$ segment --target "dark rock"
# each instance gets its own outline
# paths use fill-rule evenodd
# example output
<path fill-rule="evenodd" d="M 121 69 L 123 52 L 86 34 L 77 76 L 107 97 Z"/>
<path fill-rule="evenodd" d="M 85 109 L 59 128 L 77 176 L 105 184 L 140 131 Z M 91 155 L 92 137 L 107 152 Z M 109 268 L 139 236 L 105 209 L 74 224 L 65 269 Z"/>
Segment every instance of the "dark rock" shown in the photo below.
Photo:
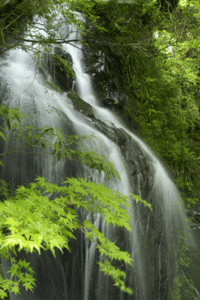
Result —
<path fill-rule="evenodd" d="M 94 118 L 94 115 L 92 110 L 92 106 L 79 97 L 74 91 L 69 91 L 67 94 L 68 98 L 71 100 L 72 100 L 74 108 L 75 109 L 78 111 L 79 111 L 85 115 L 85 116 Z"/>
<path fill-rule="evenodd" d="M 72 66 L 73 62 L 71 55 L 67 52 L 61 48 L 57 47 L 54 48 L 54 53 L 55 55 L 59 55 L 61 58 L 67 60 Z"/>
<path fill-rule="evenodd" d="M 106 98 L 102 100 L 102 104 L 106 107 L 113 108 L 116 104 L 115 100 L 111 98 Z"/>
<path fill-rule="evenodd" d="M 72 63 L 73 63 L 71 55 L 69 53 L 58 47 L 54 47 L 54 54 L 50 53 L 45 54 L 45 56 L 44 56 L 41 64 L 38 68 L 39 71 L 43 76 L 46 82 L 48 83 L 48 74 L 50 74 L 55 85 L 56 85 L 63 91 L 67 91 L 72 89 L 73 83 L 75 78 L 75 74 L 72 68 Z M 52 85 L 52 82 L 48 84 Z"/>
<path fill-rule="evenodd" d="M 55 72 L 55 82 L 62 90 L 66 91 L 72 89 L 74 78 L 75 80 L 75 74 L 72 68 L 72 59 L 71 55 L 62 49 L 57 47 L 54 50 L 53 61 Z"/>
<path fill-rule="evenodd" d="M 101 101 L 101 102 L 104 107 L 108 107 L 109 108 L 113 111 L 119 110 L 123 110 L 122 109 L 123 106 L 121 102 L 116 102 L 116 100 L 112 98 L 106 98 L 102 100 Z"/>

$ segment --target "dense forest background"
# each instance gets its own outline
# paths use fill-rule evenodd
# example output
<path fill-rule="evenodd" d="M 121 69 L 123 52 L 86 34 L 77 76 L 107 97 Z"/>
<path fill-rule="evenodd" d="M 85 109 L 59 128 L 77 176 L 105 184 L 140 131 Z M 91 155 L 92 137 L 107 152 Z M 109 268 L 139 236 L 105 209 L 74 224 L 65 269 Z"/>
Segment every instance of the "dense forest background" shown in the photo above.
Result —
<path fill-rule="evenodd" d="M 0 55 L 4 56 L 11 48 L 20 48 L 28 52 L 33 51 L 39 65 L 41 53 L 51 51 L 51 44 L 58 45 L 73 42 L 62 36 L 55 36 L 55 30 L 60 26 L 59 17 L 55 26 L 53 21 L 60 13 L 66 18 L 66 22 L 75 24 L 81 33 L 87 71 L 92 77 L 97 96 L 104 106 L 108 106 L 122 116 L 131 130 L 144 140 L 162 162 L 181 193 L 186 208 L 192 212 L 188 214 L 197 225 L 200 221 L 200 188 L 199 184 L 200 172 L 200 99 L 200 5 L 198 0 L 151 0 L 116 1 L 82 0 L 73 1 L 69 0 L 3 0 L 0 4 Z M 46 18 L 45 37 L 38 28 L 36 15 Z M 1 109 L 0 113 L 3 118 L 7 120 L 7 128 L 10 129 L 10 123 L 7 112 Z M 80 11 L 86 20 L 77 20 L 73 12 Z M 65 66 L 69 74 L 73 73 L 70 64 Z M 0 196 L 7 190 L 1 187 Z M 13 118 L 20 118 L 16 113 Z M 62 65 L 62 59 L 57 63 Z M 32 31 L 27 32 L 31 27 Z M 1 133 L 1 138 L 5 137 Z M 197 213 L 193 214 L 194 209 Z"/>

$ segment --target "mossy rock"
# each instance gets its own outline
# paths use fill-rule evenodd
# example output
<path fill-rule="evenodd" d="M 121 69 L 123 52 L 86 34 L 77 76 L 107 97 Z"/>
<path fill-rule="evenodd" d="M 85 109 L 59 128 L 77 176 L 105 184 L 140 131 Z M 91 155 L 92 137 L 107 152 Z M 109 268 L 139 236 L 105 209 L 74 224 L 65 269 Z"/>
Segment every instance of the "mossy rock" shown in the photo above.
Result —
<path fill-rule="evenodd" d="M 89 117 L 95 118 L 93 117 L 95 117 L 93 113 L 93 111 L 91 105 L 86 102 L 82 99 L 73 91 L 69 91 L 67 94 L 68 98 L 73 101 L 74 109 L 75 109 L 81 112 L 85 115 Z"/>
<path fill-rule="evenodd" d="M 43 76 L 45 80 L 46 83 L 52 87 L 58 89 L 56 90 L 68 91 L 72 89 L 73 83 L 76 77 L 72 67 L 73 63 L 71 55 L 69 53 L 58 47 L 54 47 L 54 54 L 50 53 L 46 53 L 43 58 L 42 62 L 40 66 L 38 66 L 38 69 Z M 48 74 L 52 75 L 51 76 L 53 81 L 49 82 L 48 79 Z"/>
<path fill-rule="evenodd" d="M 72 67 L 72 60 L 71 55 L 62 49 L 57 47 L 54 50 L 54 54 L 52 54 L 53 64 L 54 64 L 55 78 L 56 84 L 62 89 L 66 91 L 71 89 L 75 78 L 75 74 Z"/>

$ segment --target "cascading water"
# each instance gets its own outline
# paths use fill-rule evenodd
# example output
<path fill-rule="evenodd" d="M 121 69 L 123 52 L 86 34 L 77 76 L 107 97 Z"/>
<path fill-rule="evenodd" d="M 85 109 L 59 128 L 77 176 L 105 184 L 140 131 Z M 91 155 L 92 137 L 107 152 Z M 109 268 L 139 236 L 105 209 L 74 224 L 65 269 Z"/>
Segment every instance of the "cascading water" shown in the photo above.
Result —
<path fill-rule="evenodd" d="M 77 242 L 72 241 L 71 246 L 73 250 L 71 255 L 66 250 L 62 256 L 58 251 L 56 260 L 49 252 L 43 252 L 41 256 L 35 254 L 27 256 L 36 273 L 37 279 L 37 287 L 33 293 L 21 289 L 21 294 L 17 296 L 11 293 L 11 299 L 53 300 L 110 300 L 115 299 L 128 300 L 165 300 L 169 299 L 169 288 L 173 281 L 179 243 L 178 235 L 186 233 L 185 216 L 180 197 L 174 185 L 168 177 L 164 169 L 145 144 L 126 128 L 122 121 L 112 112 L 107 109 L 100 107 L 93 91 L 90 76 L 84 72 L 82 58 L 81 44 L 77 42 L 76 47 L 64 44 L 63 49 L 71 55 L 76 76 L 75 88 L 81 98 L 91 106 L 95 117 L 95 121 L 90 120 L 83 114 L 75 110 L 71 101 L 65 92 L 61 93 L 56 92 L 45 85 L 42 75 L 35 73 L 35 66 L 32 57 L 27 53 L 21 50 L 10 50 L 8 55 L 1 61 L 0 94 L 1 99 L 11 107 L 17 107 L 30 116 L 32 120 L 26 120 L 28 125 L 41 127 L 47 125 L 59 128 L 66 134 L 80 134 L 95 135 L 98 139 L 85 141 L 85 147 L 104 155 L 113 163 L 120 175 L 121 179 L 106 180 L 104 175 L 85 167 L 78 163 L 66 162 L 62 160 L 58 162 L 53 158 L 36 155 L 16 153 L 5 156 L 2 172 L 3 179 L 9 182 L 12 188 L 33 181 L 37 175 L 45 177 L 47 181 L 58 183 L 63 182 L 66 176 L 81 176 L 96 183 L 103 182 L 110 188 L 128 196 L 131 192 L 139 195 L 148 202 L 152 203 L 153 213 L 141 204 L 136 204 L 132 200 L 130 210 L 132 233 L 117 229 L 112 226 L 106 226 L 102 216 L 98 214 L 89 215 L 84 211 L 80 211 L 80 218 L 90 218 L 98 229 L 102 231 L 109 238 L 117 243 L 122 249 L 130 252 L 134 261 L 134 265 L 132 269 L 124 267 L 128 275 L 127 285 L 133 288 L 134 292 L 131 296 L 119 292 L 118 288 L 112 287 L 112 281 L 101 273 L 96 263 L 100 258 L 95 248 L 95 244 L 85 240 L 82 234 L 78 233 Z M 123 136 L 124 142 L 124 150 L 117 145 L 113 132 Z M 2 265 L 5 277 L 9 266 L 9 261 L 2 260 Z M 69 31 L 75 31 L 74 28 L 63 26 L 60 30 L 65 34 Z M 10 136 L 4 152 L 13 146 L 12 136 Z M 98 125 L 99 119 L 109 130 L 105 133 Z M 49 114 L 48 110 L 53 107 L 57 108 Z M 75 33 L 71 33 L 68 38 L 73 39 Z M 18 255 L 23 257 L 24 253 Z"/>

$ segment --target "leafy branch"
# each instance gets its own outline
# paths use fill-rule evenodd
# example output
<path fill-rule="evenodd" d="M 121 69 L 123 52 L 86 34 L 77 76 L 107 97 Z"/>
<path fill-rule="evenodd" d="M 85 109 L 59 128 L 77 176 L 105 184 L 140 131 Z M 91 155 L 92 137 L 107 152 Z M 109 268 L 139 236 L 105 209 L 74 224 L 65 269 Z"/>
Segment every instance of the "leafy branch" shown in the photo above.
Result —
<path fill-rule="evenodd" d="M 22 249 L 31 253 L 36 250 L 40 253 L 41 249 L 46 250 L 50 249 L 55 257 L 55 248 L 59 248 L 62 253 L 64 247 L 70 252 L 69 243 L 69 239 L 75 239 L 75 232 L 77 229 L 81 230 L 85 233 L 85 237 L 90 239 L 92 243 L 94 239 L 102 256 L 109 257 L 110 261 L 115 260 L 122 261 L 126 264 L 132 265 L 132 261 L 128 253 L 120 250 L 114 243 L 109 240 L 92 224 L 88 221 L 84 221 L 84 224 L 80 224 L 76 209 L 81 207 L 90 212 L 100 213 L 105 216 L 105 223 L 131 230 L 129 223 L 130 218 L 127 210 L 129 198 L 109 189 L 103 185 L 99 184 L 97 185 L 92 182 L 86 182 L 81 178 L 68 178 L 60 186 L 46 182 L 44 177 L 37 177 L 36 182 L 32 183 L 27 187 L 21 186 L 16 189 L 14 196 L 8 196 L 5 202 L 0 202 L 0 252 L 3 257 L 8 258 L 10 250 L 15 256 Z M 16 275 L 18 280 L 14 282 L 1 279 L 1 284 L 4 289 L 9 289 L 16 294 L 19 292 L 18 286 L 20 282 L 28 289 L 32 289 L 34 284 L 34 280 L 31 276 L 33 272 L 26 262 L 17 261 L 13 259 L 13 265 L 9 272 L 11 273 L 11 278 Z M 128 293 L 132 292 L 130 288 L 126 288 L 123 280 L 127 277 L 124 272 L 116 269 L 106 260 L 105 265 L 101 262 L 100 267 L 103 272 L 112 276 L 116 286 Z M 31 274 L 24 276 L 21 275 L 21 267 L 26 268 Z M 53 200 L 49 200 L 49 193 L 51 196 L 56 195 Z"/>

